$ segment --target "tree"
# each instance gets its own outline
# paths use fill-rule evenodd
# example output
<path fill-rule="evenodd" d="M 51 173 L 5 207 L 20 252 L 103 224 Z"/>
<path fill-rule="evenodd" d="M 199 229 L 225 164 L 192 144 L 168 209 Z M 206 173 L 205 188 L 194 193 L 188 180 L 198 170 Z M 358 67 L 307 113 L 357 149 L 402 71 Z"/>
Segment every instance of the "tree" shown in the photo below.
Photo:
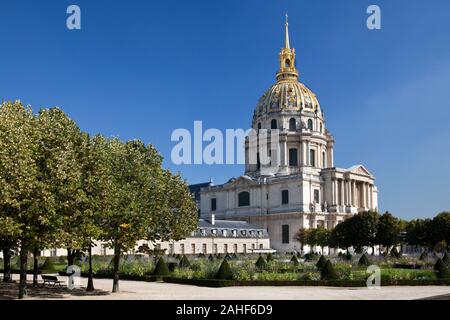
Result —
<path fill-rule="evenodd" d="M 307 238 L 307 229 L 304 228 L 300 228 L 296 234 L 295 233 L 294 239 L 300 243 L 300 251 L 303 252 L 304 246 L 306 244 Z"/>
<path fill-rule="evenodd" d="M 378 226 L 378 222 L 379 216 L 377 212 L 370 211 L 366 211 L 353 216 L 345 221 L 348 223 L 349 231 L 348 229 L 351 244 L 355 247 L 357 251 L 361 251 L 363 247 L 367 246 L 371 246 L 373 247 L 376 243 L 376 237 Z"/>
<path fill-rule="evenodd" d="M 450 245 L 450 212 L 443 212 L 439 214 L 432 220 L 431 225 L 431 227 L 430 225 L 431 230 L 433 245 L 435 245 L 440 242 L 444 241 L 448 249 Z"/>
<path fill-rule="evenodd" d="M 431 228 L 432 219 L 416 219 L 411 221 L 410 221 L 406 227 L 406 235 L 405 239 L 408 244 L 418 247 L 423 247 L 430 248 L 434 245 L 432 237 Z"/>
<path fill-rule="evenodd" d="M 20 248 L 20 271 L 19 298 L 23 298 L 27 294 L 26 284 L 28 253 L 36 244 L 40 242 L 48 231 L 56 228 L 52 196 L 46 184 L 39 178 L 38 161 L 39 157 L 38 138 L 38 132 L 35 118 L 30 108 L 26 108 L 17 100 L 15 103 L 7 102 L 2 103 L 0 107 L 0 186 L 0 213 L 2 220 L 8 223 L 8 229 L 11 233 L 2 234 L 17 244 Z"/>
<path fill-rule="evenodd" d="M 348 219 L 338 224 L 337 225 L 331 232 L 329 240 L 329 246 L 334 248 L 338 248 L 345 249 L 348 251 L 348 248 L 352 246 L 352 244 L 349 229 L 349 224 Z"/>
<path fill-rule="evenodd" d="M 378 225 L 378 229 L 376 235 L 376 242 L 386 247 L 388 252 L 390 247 L 398 243 L 398 237 L 400 233 L 400 227 L 399 220 L 393 216 L 388 212 L 387 212 L 380 216 Z"/>

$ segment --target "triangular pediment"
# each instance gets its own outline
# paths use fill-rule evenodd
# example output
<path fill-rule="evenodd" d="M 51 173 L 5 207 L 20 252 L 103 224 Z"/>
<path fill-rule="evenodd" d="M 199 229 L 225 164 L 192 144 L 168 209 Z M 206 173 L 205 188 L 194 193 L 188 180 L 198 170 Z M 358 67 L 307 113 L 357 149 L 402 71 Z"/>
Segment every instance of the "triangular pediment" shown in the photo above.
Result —
<path fill-rule="evenodd" d="M 369 170 L 362 165 L 356 165 L 348 169 L 349 172 L 361 175 L 365 175 L 372 176 L 372 175 Z"/>

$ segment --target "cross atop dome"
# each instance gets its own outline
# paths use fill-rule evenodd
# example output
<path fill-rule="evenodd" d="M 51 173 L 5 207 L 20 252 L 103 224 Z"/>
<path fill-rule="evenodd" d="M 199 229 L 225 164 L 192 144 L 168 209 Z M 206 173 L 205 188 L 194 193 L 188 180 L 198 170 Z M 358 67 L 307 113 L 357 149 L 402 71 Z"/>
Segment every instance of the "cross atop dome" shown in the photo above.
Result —
<path fill-rule="evenodd" d="M 288 16 L 286 13 L 285 30 L 285 46 L 281 50 L 279 56 L 280 68 L 276 76 L 277 82 L 284 81 L 293 81 L 291 80 L 297 81 L 298 77 L 298 72 L 295 66 L 295 49 L 290 49 L 289 32 Z"/>

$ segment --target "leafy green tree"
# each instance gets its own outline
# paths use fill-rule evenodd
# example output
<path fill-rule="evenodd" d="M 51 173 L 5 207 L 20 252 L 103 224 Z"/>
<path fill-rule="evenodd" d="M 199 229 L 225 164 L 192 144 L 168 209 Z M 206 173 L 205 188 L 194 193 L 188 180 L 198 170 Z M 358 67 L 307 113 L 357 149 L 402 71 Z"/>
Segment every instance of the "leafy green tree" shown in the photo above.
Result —
<path fill-rule="evenodd" d="M 380 216 L 378 225 L 378 229 L 376 235 L 376 242 L 386 247 L 389 252 L 389 247 L 396 245 L 399 240 L 398 238 L 401 230 L 399 220 L 393 216 L 388 212 L 387 212 Z"/>
<path fill-rule="evenodd" d="M 416 219 L 411 221 L 410 221 L 406 227 L 406 235 L 405 239 L 408 244 L 414 246 L 419 247 L 432 248 L 434 244 L 432 233 L 432 219 Z"/>
<path fill-rule="evenodd" d="M 3 221 L 7 221 L 8 229 L 13 232 L 6 236 L 15 241 L 20 248 L 20 270 L 19 299 L 27 295 L 26 280 L 28 265 L 28 252 L 36 247 L 36 243 L 41 243 L 43 237 L 58 228 L 57 221 L 53 207 L 54 201 L 47 185 L 40 179 L 38 161 L 41 157 L 38 145 L 38 133 L 36 120 L 30 108 L 26 108 L 18 101 L 14 102 L 3 102 L 0 107 L 0 186 L 0 214 Z"/>
<path fill-rule="evenodd" d="M 298 241 L 300 244 L 300 250 L 303 254 L 304 248 L 305 243 L 306 245 L 307 237 L 307 229 L 303 228 L 300 228 L 297 232 L 294 237 L 294 240 Z"/>
<path fill-rule="evenodd" d="M 450 244 L 450 212 L 443 212 L 434 217 L 430 225 L 431 230 L 433 245 L 435 245 L 440 242 L 445 242 L 448 251 Z"/>
<path fill-rule="evenodd" d="M 329 240 L 329 246 L 334 248 L 338 248 L 345 249 L 348 251 L 348 248 L 352 246 L 352 243 L 349 228 L 349 224 L 348 219 L 344 221 L 336 225 L 336 226 L 331 232 Z"/>

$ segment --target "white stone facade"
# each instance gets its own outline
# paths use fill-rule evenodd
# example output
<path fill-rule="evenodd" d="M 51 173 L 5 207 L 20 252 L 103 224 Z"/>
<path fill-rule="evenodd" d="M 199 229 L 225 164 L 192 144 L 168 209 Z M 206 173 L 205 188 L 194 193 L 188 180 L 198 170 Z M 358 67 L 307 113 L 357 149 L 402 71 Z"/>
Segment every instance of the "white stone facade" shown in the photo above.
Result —
<path fill-rule="evenodd" d="M 215 214 L 219 219 L 245 220 L 268 231 L 272 248 L 281 251 L 299 251 L 299 243 L 292 238 L 300 228 L 312 228 L 323 226 L 330 229 L 350 215 L 367 210 L 378 210 L 378 190 L 374 183 L 375 178 L 362 164 L 345 169 L 335 167 L 333 150 L 335 141 L 331 134 L 325 127 L 325 118 L 323 110 L 315 94 L 302 83 L 298 81 L 298 72 L 295 66 L 295 50 L 290 48 L 287 28 L 286 24 L 286 43 L 280 54 L 280 69 L 277 74 L 277 82 L 266 91 L 259 101 L 253 116 L 252 127 L 256 132 L 268 132 L 267 153 L 271 158 L 271 163 L 266 165 L 259 161 L 259 154 L 252 157 L 258 161 L 250 163 L 252 148 L 248 137 L 245 145 L 246 159 L 245 174 L 222 185 L 216 186 L 211 185 L 201 189 L 200 196 L 200 210 L 202 218 Z M 271 136 L 278 137 L 278 146 L 272 146 Z M 261 144 L 260 136 L 257 145 Z"/>

